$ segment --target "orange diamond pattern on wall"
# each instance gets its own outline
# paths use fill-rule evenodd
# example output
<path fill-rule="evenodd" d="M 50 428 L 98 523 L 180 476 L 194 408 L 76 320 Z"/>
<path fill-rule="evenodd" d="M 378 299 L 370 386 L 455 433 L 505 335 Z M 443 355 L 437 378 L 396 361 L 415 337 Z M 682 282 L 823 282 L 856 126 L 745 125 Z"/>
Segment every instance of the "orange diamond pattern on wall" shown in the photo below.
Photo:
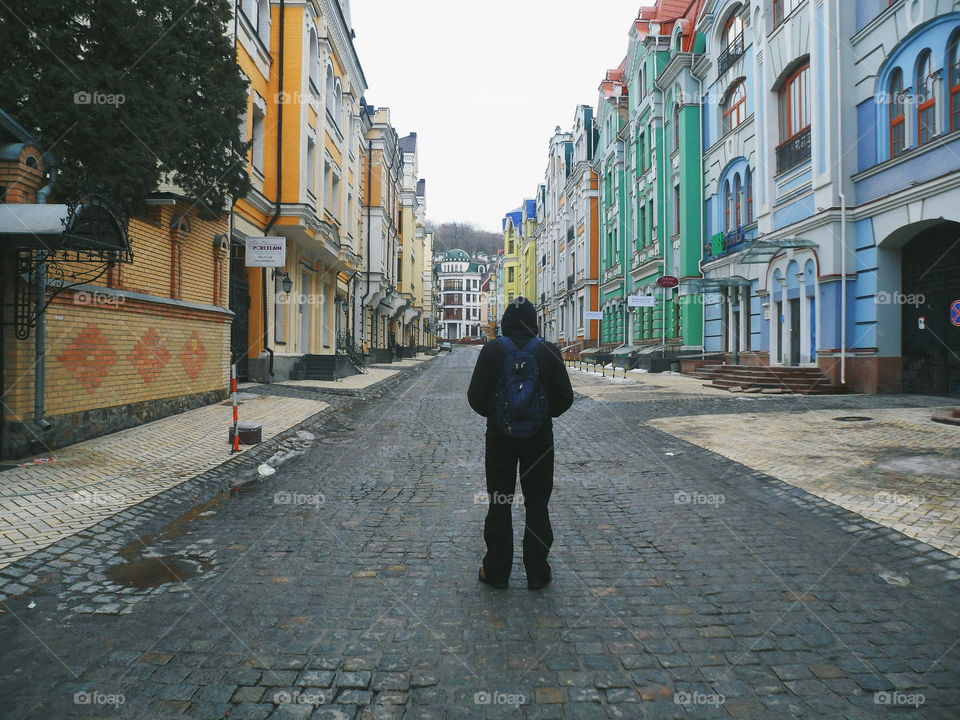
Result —
<path fill-rule="evenodd" d="M 89 392 L 96 391 L 117 361 L 116 353 L 110 345 L 105 335 L 95 323 L 88 323 L 57 358 L 73 376 L 79 384 Z"/>
<path fill-rule="evenodd" d="M 200 339 L 198 331 L 193 331 L 184 346 L 180 354 L 180 360 L 186 374 L 189 378 L 194 380 L 198 378 L 207 360 L 208 354 Z"/>
<path fill-rule="evenodd" d="M 129 357 L 130 361 L 147 384 L 156 381 L 169 361 L 171 353 L 167 348 L 165 341 L 154 328 L 150 328 L 137 343 Z"/>

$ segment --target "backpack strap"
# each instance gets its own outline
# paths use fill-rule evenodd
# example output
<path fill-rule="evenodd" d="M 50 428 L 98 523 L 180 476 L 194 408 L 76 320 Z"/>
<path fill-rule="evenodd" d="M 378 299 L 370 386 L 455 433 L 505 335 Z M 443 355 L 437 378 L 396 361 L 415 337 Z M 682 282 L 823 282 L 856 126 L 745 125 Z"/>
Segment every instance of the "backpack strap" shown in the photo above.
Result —
<path fill-rule="evenodd" d="M 502 345 L 507 354 L 510 355 L 518 351 L 517 347 L 509 337 L 505 336 L 501 336 L 497 338 L 498 342 Z"/>
<path fill-rule="evenodd" d="M 522 351 L 530 354 L 534 354 L 535 352 L 543 342 L 542 338 L 538 336 L 534 336 L 525 346 Z"/>

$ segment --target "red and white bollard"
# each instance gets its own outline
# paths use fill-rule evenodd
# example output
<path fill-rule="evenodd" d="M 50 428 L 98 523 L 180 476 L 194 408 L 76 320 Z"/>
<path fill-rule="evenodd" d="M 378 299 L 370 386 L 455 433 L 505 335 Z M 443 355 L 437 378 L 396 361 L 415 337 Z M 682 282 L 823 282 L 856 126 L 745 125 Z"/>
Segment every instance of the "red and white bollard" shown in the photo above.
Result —
<path fill-rule="evenodd" d="M 231 453 L 240 452 L 239 423 L 238 398 L 238 390 L 237 369 L 236 364 L 231 364 L 231 385 L 233 408 L 233 441 Z"/>

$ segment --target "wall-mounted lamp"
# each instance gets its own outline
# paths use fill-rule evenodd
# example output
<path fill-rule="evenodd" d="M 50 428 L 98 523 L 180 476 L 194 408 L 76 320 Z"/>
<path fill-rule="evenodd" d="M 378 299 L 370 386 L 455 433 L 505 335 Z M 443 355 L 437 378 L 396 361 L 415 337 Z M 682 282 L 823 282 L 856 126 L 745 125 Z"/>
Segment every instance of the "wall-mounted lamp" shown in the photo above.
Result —
<path fill-rule="evenodd" d="M 274 268 L 272 275 L 273 280 L 279 277 L 284 277 L 281 284 L 284 294 L 289 294 L 292 290 L 293 286 L 293 282 L 288 272 L 281 272 Z"/>

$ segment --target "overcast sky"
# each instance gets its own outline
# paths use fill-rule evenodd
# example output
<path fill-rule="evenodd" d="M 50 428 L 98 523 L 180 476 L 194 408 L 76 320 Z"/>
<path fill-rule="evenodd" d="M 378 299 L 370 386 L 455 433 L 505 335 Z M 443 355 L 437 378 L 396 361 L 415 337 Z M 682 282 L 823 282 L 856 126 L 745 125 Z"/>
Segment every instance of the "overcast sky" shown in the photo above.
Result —
<path fill-rule="evenodd" d="M 418 132 L 420 173 L 427 181 L 427 215 L 434 222 L 463 221 L 499 233 L 503 215 L 534 195 L 544 176 L 549 138 L 557 125 L 570 130 L 577 104 L 597 105 L 598 87 L 607 69 L 618 66 L 626 53 L 628 31 L 641 6 L 652 4 L 652 0 L 489 0 L 479 4 L 454 0 L 351 0 L 352 21 L 357 34 L 356 47 L 370 87 L 365 97 L 371 105 L 390 107 L 392 122 L 402 136 L 413 130 Z"/>

